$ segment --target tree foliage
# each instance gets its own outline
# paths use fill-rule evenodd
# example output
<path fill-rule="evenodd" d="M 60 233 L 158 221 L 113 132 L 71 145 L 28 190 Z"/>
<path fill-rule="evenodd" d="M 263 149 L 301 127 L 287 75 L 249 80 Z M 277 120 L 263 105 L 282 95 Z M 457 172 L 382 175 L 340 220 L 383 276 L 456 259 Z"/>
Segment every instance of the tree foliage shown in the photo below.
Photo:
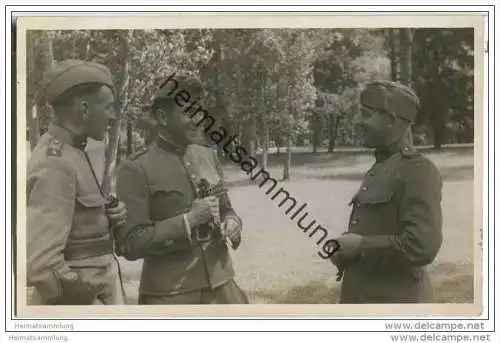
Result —
<path fill-rule="evenodd" d="M 28 35 L 27 115 L 30 132 L 44 132 L 50 119 L 50 111 L 37 101 L 36 92 L 42 74 L 52 63 L 66 59 L 81 59 L 99 62 L 108 66 L 112 72 L 118 92 L 117 112 L 121 115 L 122 120 L 116 134 L 117 151 L 127 154 L 147 142 L 150 99 L 161 79 L 174 72 L 189 71 L 199 76 L 207 90 L 206 108 L 254 155 L 259 147 L 266 147 L 272 143 L 284 146 L 312 143 L 314 150 L 321 148 L 325 139 L 331 151 L 338 145 L 353 145 L 359 143 L 351 121 L 357 112 L 359 89 L 369 80 L 401 78 L 401 70 L 391 53 L 402 44 L 411 45 L 411 77 L 412 85 L 420 97 L 422 105 L 415 130 L 423 134 L 417 143 L 439 145 L 449 142 L 471 142 L 474 122 L 473 107 L 473 29 L 439 29 L 413 28 L 410 41 L 406 42 L 388 29 L 215 29 L 32 31 Z"/>

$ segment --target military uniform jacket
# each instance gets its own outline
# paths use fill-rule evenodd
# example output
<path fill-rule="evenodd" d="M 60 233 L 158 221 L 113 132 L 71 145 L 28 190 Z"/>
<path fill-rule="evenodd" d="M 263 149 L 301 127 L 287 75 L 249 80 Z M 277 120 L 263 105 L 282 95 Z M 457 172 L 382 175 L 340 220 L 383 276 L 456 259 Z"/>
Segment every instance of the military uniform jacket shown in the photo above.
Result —
<path fill-rule="evenodd" d="M 101 194 L 88 162 L 84 149 L 86 140 L 57 125 L 51 125 L 47 133 L 42 136 L 29 158 L 27 172 L 27 278 L 28 286 L 34 286 L 43 302 L 56 298 L 61 295 L 61 279 L 74 279 L 79 276 L 91 285 L 94 280 L 89 280 L 89 273 L 85 273 L 86 277 L 79 275 L 82 268 L 108 266 L 113 260 L 113 245 L 109 234 L 108 221 L 105 211 L 106 200 Z"/>
<path fill-rule="evenodd" d="M 359 257 L 346 265 L 342 287 L 341 303 L 410 303 L 432 301 L 432 294 L 425 266 L 431 263 L 438 254 L 442 241 L 442 226 L 441 197 L 442 181 L 439 172 L 434 164 L 411 147 L 399 147 L 395 146 L 375 155 L 377 161 L 365 176 L 360 188 L 351 201 L 352 209 L 348 231 L 363 235 Z"/>
<path fill-rule="evenodd" d="M 184 215 L 189 211 L 196 196 L 196 186 L 202 173 L 212 168 L 217 179 L 223 180 L 222 172 L 211 147 L 199 145 L 189 145 L 187 149 L 179 147 L 159 137 L 144 151 L 122 163 L 118 172 L 117 189 L 119 198 L 126 203 L 128 211 L 127 223 L 117 235 L 123 255 L 129 260 L 144 259 L 140 285 L 140 293 L 152 295 L 172 295 L 186 293 L 206 288 L 214 288 L 223 284 L 234 277 L 232 262 L 225 241 L 215 238 L 205 242 L 198 242 L 193 236 L 196 228 L 190 228 Z M 226 194 L 220 199 L 221 219 L 230 213 L 234 215 L 229 199 Z M 213 184 L 215 180 L 207 180 Z"/>

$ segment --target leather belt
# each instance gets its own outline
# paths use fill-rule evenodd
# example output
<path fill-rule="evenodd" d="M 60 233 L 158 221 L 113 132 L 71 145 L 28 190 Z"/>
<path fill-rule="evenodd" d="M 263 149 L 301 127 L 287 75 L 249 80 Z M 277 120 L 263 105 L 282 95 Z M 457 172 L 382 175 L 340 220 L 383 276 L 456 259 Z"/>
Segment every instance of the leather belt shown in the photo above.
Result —
<path fill-rule="evenodd" d="M 93 242 L 77 243 L 71 243 L 67 245 L 63 252 L 65 260 L 69 261 L 72 260 L 76 260 L 94 257 L 110 254 L 114 252 L 114 245 L 112 239 L 102 240 Z"/>

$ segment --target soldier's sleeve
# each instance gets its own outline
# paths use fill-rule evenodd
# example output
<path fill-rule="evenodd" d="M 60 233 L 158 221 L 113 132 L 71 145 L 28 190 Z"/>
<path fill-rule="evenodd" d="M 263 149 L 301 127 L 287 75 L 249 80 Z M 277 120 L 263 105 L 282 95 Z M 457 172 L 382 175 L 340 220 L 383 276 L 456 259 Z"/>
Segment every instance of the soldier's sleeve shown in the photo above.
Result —
<path fill-rule="evenodd" d="M 27 277 L 28 285 L 34 286 L 45 302 L 50 302 L 62 296 L 62 281 L 77 279 L 77 274 L 71 271 L 64 260 L 63 253 L 72 225 L 75 204 L 76 182 L 76 177 L 70 166 L 58 157 L 48 157 L 46 161 L 39 165 L 29 176 L 27 182 Z"/>
<path fill-rule="evenodd" d="M 116 237 L 123 255 L 129 260 L 136 260 L 144 257 L 148 255 L 163 254 L 168 252 L 186 249 L 191 246 L 191 241 L 184 220 L 183 213 L 164 220 L 154 222 L 150 217 L 149 191 L 148 186 L 147 179 L 141 167 L 129 161 L 124 161 L 120 167 L 117 174 L 117 194 L 121 201 L 125 202 L 127 209 L 127 219 L 125 225 L 119 230 L 117 230 Z"/>
<path fill-rule="evenodd" d="M 403 232 L 399 235 L 393 236 L 389 235 L 364 237 L 361 244 L 361 250 L 365 258 L 374 260 L 380 263 L 389 263 L 393 265 L 397 263 L 414 266 L 422 266 L 431 263 L 439 252 L 442 242 L 442 215 L 441 202 L 442 180 L 439 171 L 432 162 L 424 158 L 412 158 L 406 162 L 402 178 L 403 182 L 402 199 L 398 210 L 399 222 Z"/>

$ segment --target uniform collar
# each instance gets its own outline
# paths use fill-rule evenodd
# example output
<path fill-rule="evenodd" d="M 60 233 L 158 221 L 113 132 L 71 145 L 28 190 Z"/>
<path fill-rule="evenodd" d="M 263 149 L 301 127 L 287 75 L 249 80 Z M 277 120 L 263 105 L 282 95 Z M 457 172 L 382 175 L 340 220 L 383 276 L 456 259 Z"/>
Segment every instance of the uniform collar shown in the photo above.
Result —
<path fill-rule="evenodd" d="M 157 136 L 156 143 L 158 147 L 166 151 L 182 156 L 185 152 L 187 148 L 187 146 L 182 146 L 178 144 L 167 138 L 163 137 L 159 134 Z"/>
<path fill-rule="evenodd" d="M 62 126 L 57 124 L 50 124 L 48 131 L 53 137 L 62 141 L 80 150 L 84 150 L 87 144 L 87 137 L 80 135 L 74 133 Z"/>
<path fill-rule="evenodd" d="M 377 162 L 381 162 L 387 159 L 396 153 L 402 150 L 408 150 L 409 146 L 403 141 L 405 140 L 400 140 L 400 141 L 380 149 L 377 149 L 374 154 L 376 161 Z"/>

